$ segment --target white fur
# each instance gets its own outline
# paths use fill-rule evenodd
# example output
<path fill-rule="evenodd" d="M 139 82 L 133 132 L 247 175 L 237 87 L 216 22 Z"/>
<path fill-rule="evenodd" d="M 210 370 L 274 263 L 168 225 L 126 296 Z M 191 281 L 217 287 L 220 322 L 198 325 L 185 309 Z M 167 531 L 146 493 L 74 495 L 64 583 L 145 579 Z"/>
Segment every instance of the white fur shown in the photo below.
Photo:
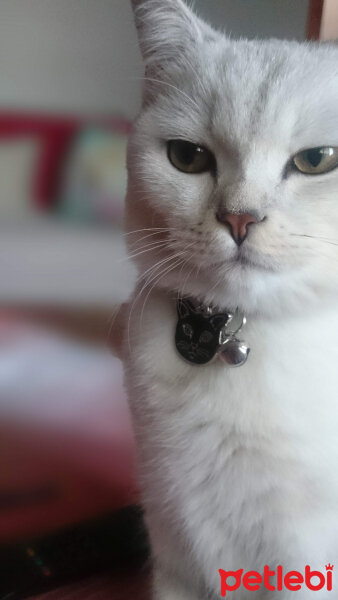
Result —
<path fill-rule="evenodd" d="M 135 124 L 128 151 L 129 182 L 127 200 L 127 225 L 131 250 L 138 250 L 137 263 L 143 279 L 132 303 L 125 338 L 126 381 L 139 449 L 140 480 L 154 557 L 154 597 L 158 600 L 182 600 L 216 598 L 220 593 L 219 568 L 262 571 L 265 564 L 303 570 L 306 563 L 324 572 L 327 562 L 338 564 L 338 338 L 338 169 L 322 176 L 306 176 L 293 172 L 283 177 L 286 162 L 299 150 L 319 146 L 338 146 L 338 50 L 335 46 L 277 41 L 232 41 L 201 23 L 180 0 L 133 1 L 139 35 L 147 69 L 142 110 Z M 218 362 L 202 367 L 186 365 L 175 352 L 174 339 L 176 318 L 175 297 L 187 294 L 223 308 L 241 307 L 249 318 L 244 337 L 252 348 L 247 364 L 233 370 Z M 176 170 L 168 161 L 165 141 L 179 137 L 207 146 L 217 158 L 218 174 L 187 175 Z M 257 211 L 268 219 L 252 228 L 239 251 L 226 228 L 216 221 L 215 212 L 220 204 L 233 211 Z M 242 589 L 228 595 L 238 600 L 274 598 L 273 593 L 249 592 Z M 331 598 L 333 593 L 304 590 L 296 598 Z M 238 256 L 251 260 L 252 266 L 239 263 Z M 287 592 L 275 596 L 284 600 L 295 595 Z"/>

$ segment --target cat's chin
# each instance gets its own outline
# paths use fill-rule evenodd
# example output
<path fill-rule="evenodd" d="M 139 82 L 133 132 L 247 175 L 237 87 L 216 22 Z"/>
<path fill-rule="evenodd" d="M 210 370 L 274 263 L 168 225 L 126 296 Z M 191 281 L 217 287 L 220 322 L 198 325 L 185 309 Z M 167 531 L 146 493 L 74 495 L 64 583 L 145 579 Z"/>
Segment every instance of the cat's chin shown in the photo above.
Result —
<path fill-rule="evenodd" d="M 172 296 L 191 297 L 202 303 L 215 306 L 222 310 L 228 310 L 232 311 L 238 308 L 248 316 L 253 315 L 280 317 L 284 318 L 288 314 L 295 316 L 304 313 L 304 311 L 318 309 L 324 297 L 332 295 L 322 281 L 320 282 L 311 269 L 303 265 L 289 264 L 260 253 L 251 248 L 247 250 L 243 248 L 239 250 L 231 256 L 225 256 L 223 260 L 219 259 L 212 264 L 201 264 L 197 267 L 186 266 L 186 271 L 180 268 L 171 271 L 159 280 L 156 287 L 163 289 Z"/>
<path fill-rule="evenodd" d="M 263 309 L 263 306 L 268 305 L 269 290 L 274 288 L 275 284 L 269 285 L 268 279 L 274 280 L 276 274 L 248 264 L 242 265 L 237 264 L 229 268 L 229 263 L 224 262 L 224 272 L 222 276 L 222 268 L 218 270 L 217 274 L 211 275 L 210 271 L 200 269 L 198 277 L 189 279 L 183 278 L 181 283 L 173 274 L 160 282 L 158 286 L 171 294 L 177 294 L 181 297 L 191 297 L 203 303 L 232 311 L 238 307 L 246 313 L 256 312 Z"/>
<path fill-rule="evenodd" d="M 265 269 L 250 265 L 243 265 L 237 264 L 229 268 L 229 263 L 225 262 L 223 276 L 220 268 L 216 274 L 201 269 L 198 277 L 179 281 L 174 276 L 163 281 L 158 285 L 175 297 L 177 293 L 182 297 L 191 297 L 202 303 L 215 306 L 222 310 L 228 310 L 232 311 L 238 308 L 248 316 L 253 315 L 280 317 L 284 318 L 286 314 L 302 314 L 306 308 L 310 309 L 318 303 L 318 298 L 312 286 L 301 280 L 300 274 L 295 271 L 288 272 L 284 271 L 278 272 L 272 268 Z"/>
<path fill-rule="evenodd" d="M 272 257 L 271 255 L 267 256 L 263 253 L 259 252 L 255 247 L 250 246 L 249 249 L 245 244 L 239 247 L 230 260 L 227 261 L 228 265 L 234 269 L 240 272 L 244 270 L 245 275 L 251 271 L 274 273 L 280 272 L 282 267 L 280 262 Z"/>
<path fill-rule="evenodd" d="M 243 272 L 246 276 L 250 271 L 255 272 L 253 271 L 272 273 L 276 273 L 277 269 L 275 265 L 265 263 L 256 261 L 251 258 L 244 255 L 241 255 L 233 261 L 229 262 L 229 266 L 238 271 L 239 272 Z"/>

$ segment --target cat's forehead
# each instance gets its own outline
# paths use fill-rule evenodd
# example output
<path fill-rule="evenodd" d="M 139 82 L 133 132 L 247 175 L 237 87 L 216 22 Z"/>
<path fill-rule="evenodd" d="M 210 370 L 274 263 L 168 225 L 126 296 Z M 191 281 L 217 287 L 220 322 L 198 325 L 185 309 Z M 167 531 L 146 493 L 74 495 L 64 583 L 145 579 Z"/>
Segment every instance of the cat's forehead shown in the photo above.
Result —
<path fill-rule="evenodd" d="M 185 103 L 183 95 L 177 96 L 178 104 L 185 105 L 182 111 L 178 110 L 175 116 L 179 129 L 185 126 L 197 140 L 212 136 L 222 143 L 238 146 L 249 144 L 255 139 L 274 139 L 292 141 L 305 146 L 314 143 L 338 144 L 338 132 L 335 140 L 331 136 L 338 131 L 338 48 L 331 45 L 302 44 L 275 40 L 259 41 L 230 41 L 226 39 L 218 42 L 207 42 L 192 62 L 194 70 L 188 65 L 182 78 L 178 77 L 177 86 L 195 102 Z"/>
<path fill-rule="evenodd" d="M 271 138 L 275 134 L 277 138 L 305 135 L 316 135 L 317 128 L 325 130 L 325 123 L 336 117 L 338 127 L 338 50 L 310 45 L 275 41 L 263 42 L 237 42 L 215 50 L 214 72 L 208 73 L 214 78 L 213 85 L 214 99 L 210 113 L 210 124 L 214 135 L 225 135 L 228 140 L 238 143 L 243 136 L 249 141 L 251 137 L 264 137 Z M 329 133 L 332 134 L 332 122 L 329 127 Z"/>

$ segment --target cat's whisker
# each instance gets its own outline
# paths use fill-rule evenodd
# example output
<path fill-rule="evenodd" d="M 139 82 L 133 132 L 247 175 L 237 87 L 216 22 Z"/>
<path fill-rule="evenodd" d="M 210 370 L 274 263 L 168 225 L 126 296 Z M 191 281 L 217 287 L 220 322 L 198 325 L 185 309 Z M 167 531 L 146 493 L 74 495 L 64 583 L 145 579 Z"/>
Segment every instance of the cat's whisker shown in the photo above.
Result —
<path fill-rule="evenodd" d="M 217 288 L 221 281 L 223 277 L 223 275 L 220 275 L 220 276 L 216 281 L 214 285 L 209 289 L 209 294 L 210 294 Z"/>
<path fill-rule="evenodd" d="M 167 240 L 153 240 L 139 246 L 132 249 L 129 255 L 130 258 L 134 258 L 133 257 L 138 255 L 139 253 L 140 252 L 148 248 L 155 247 L 156 247 L 163 244 L 168 244 Z"/>
<path fill-rule="evenodd" d="M 150 275 L 147 279 L 145 283 L 145 287 L 146 286 L 153 281 L 153 276 L 156 269 L 160 268 L 165 264 L 171 260 L 179 256 L 186 254 L 186 249 L 185 249 L 178 252 L 171 256 L 161 260 L 155 265 L 146 271 L 145 271 L 143 275 L 144 275 L 149 271 L 150 271 Z M 155 274 L 155 278 L 156 276 L 158 274 Z"/>
<path fill-rule="evenodd" d="M 179 278 L 181 277 L 184 266 L 190 261 L 194 254 L 195 253 L 191 253 L 186 259 L 187 260 L 183 261 L 179 274 Z"/>
<path fill-rule="evenodd" d="M 168 264 L 164 272 L 162 271 L 159 273 L 155 273 L 156 270 L 161 269 L 164 265 L 178 257 L 184 256 L 188 247 L 194 246 L 197 242 L 195 241 L 190 244 L 183 250 L 167 258 L 160 261 L 154 266 L 149 269 L 143 273 L 143 277 L 148 272 L 150 272 L 148 277 L 138 295 L 139 298 L 145 289 L 153 282 L 155 282 L 148 292 L 143 305 L 141 313 L 140 324 L 141 324 L 143 316 L 145 304 L 150 295 L 153 288 L 157 285 L 158 281 L 172 270 L 180 265 L 182 259 L 181 258 L 173 265 Z M 190 260 L 194 253 L 191 253 L 187 260 Z M 160 278 L 157 277 L 160 276 Z"/>
<path fill-rule="evenodd" d="M 178 280 L 179 278 L 180 280 L 184 266 L 189 262 L 194 255 L 193 251 L 183 262 L 180 269 L 179 274 Z M 177 294 L 177 302 L 181 297 L 180 292 L 178 289 Z"/>
<path fill-rule="evenodd" d="M 141 328 L 143 318 L 143 314 L 145 309 L 146 303 L 152 291 L 158 284 L 161 279 L 167 275 L 175 268 L 180 265 L 180 264 L 182 260 L 180 257 L 173 265 L 166 266 L 168 267 L 161 273 L 154 277 L 155 280 L 153 284 L 148 291 L 142 306 L 140 318 L 140 326 Z"/>
<path fill-rule="evenodd" d="M 173 260 L 178 256 L 185 253 L 186 249 L 182 251 L 164 259 L 160 261 L 154 266 L 150 267 L 147 271 L 143 273 L 140 279 L 142 280 L 147 272 L 150 271 L 150 276 L 145 282 L 133 301 L 129 314 L 128 321 L 127 330 L 127 334 L 129 351 L 131 350 L 130 341 L 130 329 L 132 314 L 134 311 L 137 302 L 147 286 L 151 284 L 156 278 L 157 274 L 154 275 L 154 270 L 160 268 L 165 264 L 171 260 Z"/>
<path fill-rule="evenodd" d="M 132 243 L 131 246 L 137 246 L 138 243 L 142 241 L 151 237 L 153 237 L 157 235 L 164 235 L 164 232 L 160 231 L 156 232 L 154 232 L 141 237 L 142 238 L 139 238 Z"/>
<path fill-rule="evenodd" d="M 161 249 L 163 246 L 163 248 L 167 245 L 166 241 L 160 241 L 153 244 L 155 245 L 149 248 L 147 248 L 138 252 L 136 252 L 125 257 L 124 257 L 118 261 L 119 263 L 129 261 L 135 259 L 136 257 L 148 252 L 150 252 L 153 250 Z"/>
<path fill-rule="evenodd" d="M 193 271 L 196 267 L 198 265 L 194 265 L 193 263 L 192 267 L 188 273 L 184 281 L 184 283 L 182 287 L 182 296 L 184 296 L 184 291 L 186 287 L 188 281 Z"/>
<path fill-rule="evenodd" d="M 163 265 L 163 263 L 167 262 L 169 259 L 170 258 L 174 258 L 174 257 L 179 255 L 182 253 L 186 253 L 186 251 L 189 247 L 193 246 L 196 242 L 192 242 L 191 244 L 187 246 L 184 250 L 166 259 L 162 259 L 148 269 L 142 274 L 142 278 L 150 271 L 154 271 L 155 269 L 156 268 Z M 187 258 L 189 259 L 188 260 L 192 257 L 191 256 Z"/>
<path fill-rule="evenodd" d="M 222 269 L 220 275 L 213 286 L 209 289 L 208 294 L 210 295 L 213 291 L 213 290 L 217 289 L 218 285 L 221 283 L 224 278 L 225 274 L 232 269 L 231 265 L 228 266 L 224 265 L 223 264 Z M 214 272 L 217 272 L 217 268 L 214 268 Z"/>
<path fill-rule="evenodd" d="M 107 334 L 107 342 L 109 345 L 109 343 L 114 325 L 118 314 L 121 307 L 121 304 L 117 306 L 111 315 L 107 320 L 108 329 Z"/>
<path fill-rule="evenodd" d="M 141 232 L 150 231 L 156 232 L 169 231 L 169 229 L 168 228 L 164 228 L 153 227 L 149 228 L 143 228 L 131 231 L 128 232 L 123 234 L 124 237 L 137 233 Z"/>
<path fill-rule="evenodd" d="M 148 284 L 150 284 L 153 279 L 150 279 L 150 281 L 147 280 L 143 285 L 135 297 L 134 301 L 133 302 L 129 313 L 127 329 L 127 334 L 128 342 L 129 352 L 131 351 L 130 340 L 130 328 L 132 315 L 136 306 L 137 303 Z M 172 259 L 172 257 L 169 258 Z"/>
<path fill-rule="evenodd" d="M 160 246 L 157 246 L 143 250 L 133 255 L 129 255 L 124 257 L 117 261 L 119 263 L 117 264 L 123 263 L 127 263 L 131 261 L 134 261 L 135 258 L 145 253 L 150 252 L 153 250 L 160 250 L 165 247 L 166 244 L 163 241 Z"/>
<path fill-rule="evenodd" d="M 180 273 L 181 275 L 184 265 L 194 257 L 195 253 L 196 252 L 192 252 L 187 259 L 183 264 L 181 268 Z M 197 268 L 196 275 L 197 278 L 201 268 L 201 263 L 200 261 L 198 265 L 196 265 Z M 183 292 L 185 285 L 186 281 L 186 279 L 183 287 L 182 294 L 182 296 L 179 291 L 177 294 L 177 299 L 178 299 L 183 296 Z M 189 272 L 188 277 L 192 274 L 193 270 L 193 269 Z"/>
<path fill-rule="evenodd" d="M 296 237 L 302 237 L 315 240 L 315 241 L 319 241 L 325 243 L 327 243 L 331 245 L 338 246 L 338 242 L 333 241 L 333 239 L 332 238 L 328 238 L 310 235 L 308 234 L 302 234 L 290 233 L 291 236 Z"/>
<path fill-rule="evenodd" d="M 148 277 L 145 279 L 145 283 L 147 283 L 150 277 L 154 274 L 155 270 L 159 268 L 165 264 L 174 257 L 177 255 L 175 253 L 173 256 L 171 255 L 161 259 L 156 263 L 147 269 L 140 275 L 140 279 L 143 280 L 146 274 L 147 275 L 148 273 Z"/>

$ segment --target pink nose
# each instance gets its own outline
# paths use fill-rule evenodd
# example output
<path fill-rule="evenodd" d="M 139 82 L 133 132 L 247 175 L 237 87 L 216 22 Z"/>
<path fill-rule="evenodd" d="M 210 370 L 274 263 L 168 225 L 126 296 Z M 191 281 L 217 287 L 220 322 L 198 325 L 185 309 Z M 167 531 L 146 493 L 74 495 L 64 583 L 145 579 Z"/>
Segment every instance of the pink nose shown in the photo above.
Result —
<path fill-rule="evenodd" d="M 259 222 L 256 217 L 251 214 L 247 213 L 242 213 L 236 214 L 224 212 L 225 213 L 218 213 L 217 218 L 220 222 L 229 227 L 231 235 L 238 246 L 241 245 L 247 236 L 248 232 L 248 226 L 251 224 L 256 224 Z"/>

